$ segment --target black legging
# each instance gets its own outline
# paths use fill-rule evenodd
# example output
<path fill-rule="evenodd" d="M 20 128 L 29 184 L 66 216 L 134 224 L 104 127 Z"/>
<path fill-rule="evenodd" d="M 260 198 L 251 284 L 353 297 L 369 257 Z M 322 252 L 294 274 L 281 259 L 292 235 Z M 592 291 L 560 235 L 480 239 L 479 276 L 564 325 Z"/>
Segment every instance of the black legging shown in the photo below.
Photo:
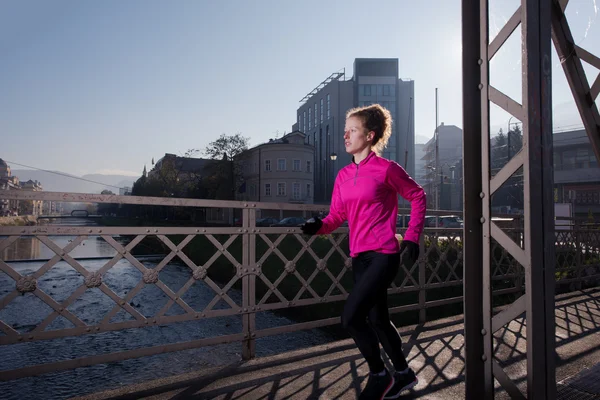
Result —
<path fill-rule="evenodd" d="M 400 263 L 400 253 L 390 254 L 385 254 L 369 251 L 360 254 L 352 259 L 352 266 L 355 285 L 345 304 L 341 319 L 342 325 L 354 339 L 358 348 L 366 360 L 372 373 L 377 373 L 383 371 L 384 365 L 379 348 L 379 341 L 398 372 L 402 371 L 409 367 L 402 351 L 402 342 L 396 328 L 390 320 L 387 303 L 387 289 L 397 274 Z"/>

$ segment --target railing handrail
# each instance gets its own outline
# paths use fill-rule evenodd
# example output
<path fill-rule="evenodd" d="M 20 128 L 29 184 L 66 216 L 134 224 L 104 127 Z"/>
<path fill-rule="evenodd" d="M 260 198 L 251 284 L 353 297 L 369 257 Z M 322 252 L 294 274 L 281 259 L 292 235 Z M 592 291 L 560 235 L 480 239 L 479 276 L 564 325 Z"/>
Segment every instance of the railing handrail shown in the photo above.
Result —
<path fill-rule="evenodd" d="M 189 207 L 220 208 L 251 209 L 275 209 L 284 210 L 327 211 L 330 205 L 302 204 L 295 204 L 271 202 L 241 201 L 185 198 L 163 197 L 139 196 L 79 193 L 63 192 L 40 192 L 0 190 L 0 198 L 12 200 L 36 200 L 47 201 L 101 203 L 166 206 Z"/>
<path fill-rule="evenodd" d="M 283 210 L 325 212 L 329 210 L 329 204 L 303 204 L 293 203 L 248 201 L 186 198 L 164 197 L 99 194 L 68 192 L 57 192 L 45 191 L 39 192 L 7 190 L 0 190 L 0 199 L 17 200 L 35 200 L 48 201 L 120 204 L 190 207 L 219 208 L 250 209 Z M 463 210 L 427 210 L 427 216 L 463 215 Z M 410 214 L 411 208 L 398 208 L 398 214 Z M 496 216 L 517 218 L 519 216 L 514 214 L 503 215 Z"/>

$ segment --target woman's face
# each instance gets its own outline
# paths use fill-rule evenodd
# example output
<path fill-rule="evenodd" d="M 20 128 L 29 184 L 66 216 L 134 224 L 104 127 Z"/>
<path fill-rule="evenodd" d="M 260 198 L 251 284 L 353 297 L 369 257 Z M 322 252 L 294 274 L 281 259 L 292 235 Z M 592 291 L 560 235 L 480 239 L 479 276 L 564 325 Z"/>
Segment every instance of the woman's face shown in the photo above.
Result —
<path fill-rule="evenodd" d="M 366 132 L 366 130 L 361 119 L 355 116 L 352 116 L 346 119 L 344 135 L 345 148 L 348 153 L 353 155 L 365 150 L 367 148 L 371 146 L 373 136 L 373 132 Z"/>

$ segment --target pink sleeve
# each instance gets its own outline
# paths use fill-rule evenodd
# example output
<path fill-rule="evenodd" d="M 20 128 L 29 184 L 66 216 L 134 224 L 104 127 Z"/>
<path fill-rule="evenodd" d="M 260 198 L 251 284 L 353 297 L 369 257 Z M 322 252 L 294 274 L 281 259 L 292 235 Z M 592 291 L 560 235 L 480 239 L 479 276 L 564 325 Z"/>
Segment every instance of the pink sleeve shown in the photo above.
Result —
<path fill-rule="evenodd" d="M 341 196 L 339 186 L 339 177 L 336 177 L 333 190 L 329 213 L 326 217 L 322 220 L 323 224 L 321 228 L 318 232 L 318 234 L 328 234 L 336 230 L 347 219 L 343 202 Z"/>
<path fill-rule="evenodd" d="M 426 195 L 424 189 L 408 175 L 406 171 L 396 162 L 392 162 L 387 170 L 386 177 L 386 183 L 392 187 L 396 192 L 411 203 L 411 209 L 409 226 L 403 238 L 418 244 L 420 236 L 423 231 L 426 209 Z"/>

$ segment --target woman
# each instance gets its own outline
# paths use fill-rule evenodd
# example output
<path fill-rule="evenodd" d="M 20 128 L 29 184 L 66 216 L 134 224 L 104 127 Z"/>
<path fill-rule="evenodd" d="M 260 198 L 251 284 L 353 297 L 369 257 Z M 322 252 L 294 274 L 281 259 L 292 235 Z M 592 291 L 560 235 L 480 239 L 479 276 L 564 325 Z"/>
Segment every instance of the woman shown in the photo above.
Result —
<path fill-rule="evenodd" d="M 389 316 L 387 302 L 387 289 L 397 274 L 401 261 L 415 262 L 419 255 L 419 238 L 423 230 L 426 207 L 426 196 L 423 188 L 414 181 L 398 163 L 379 157 L 389 140 L 392 122 L 390 112 L 376 103 L 370 106 L 353 109 L 347 112 L 344 138 L 346 151 L 353 156 L 352 163 L 340 170 L 335 181 L 329 215 L 321 221 L 318 217 L 301 226 L 305 234 L 329 234 L 339 227 L 343 221 L 348 220 L 350 253 L 355 285 L 345 304 L 341 320 L 344 328 L 349 332 L 368 364 L 370 371 L 368 382 L 359 399 L 398 398 L 402 392 L 415 386 L 418 381 L 413 370 L 409 368 L 402 350 L 401 339 Z M 411 215 L 408 229 L 400 246 L 395 234 L 399 194 L 411 203 Z M 386 368 L 380 354 L 380 342 L 396 369 L 393 377 Z"/>

